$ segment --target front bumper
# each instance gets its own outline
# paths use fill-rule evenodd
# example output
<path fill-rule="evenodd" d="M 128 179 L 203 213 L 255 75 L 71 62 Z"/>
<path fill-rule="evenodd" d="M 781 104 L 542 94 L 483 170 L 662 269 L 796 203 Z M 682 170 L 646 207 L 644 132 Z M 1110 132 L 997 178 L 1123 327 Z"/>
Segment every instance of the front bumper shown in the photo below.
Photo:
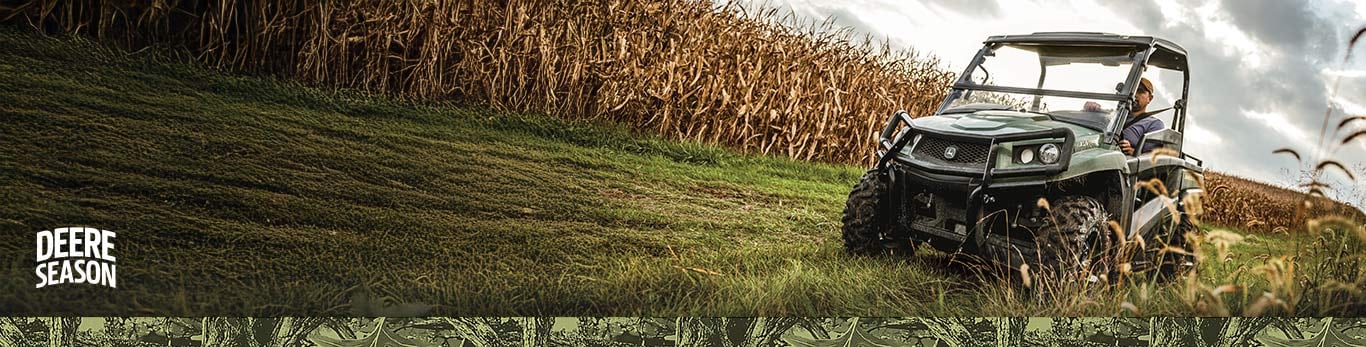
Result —
<path fill-rule="evenodd" d="M 1052 129 L 986 138 L 912 128 L 909 116 L 899 111 L 883 130 L 877 168 L 894 171 L 894 191 L 900 194 L 899 220 L 910 238 L 927 243 L 946 252 L 970 252 L 1013 266 L 1024 263 L 1026 259 L 1037 259 L 1037 249 L 1032 232 L 1039 223 L 1040 211 L 1036 203 L 1046 189 L 1048 177 L 1058 174 L 1068 167 L 1074 140 L 1072 132 L 1066 129 Z M 1030 167 L 1002 169 L 996 167 L 998 143 L 1047 138 L 1062 139 L 1062 151 L 1058 163 Z M 955 163 L 950 160 L 939 158 L 918 157 L 916 147 L 903 156 L 902 150 L 916 134 L 939 141 L 986 148 L 985 160 Z M 995 183 L 1001 178 L 1016 178 L 1008 182 Z M 1039 177 L 1033 181 L 1026 177 Z"/>
<path fill-rule="evenodd" d="M 1008 254 L 1032 258 L 1036 249 L 1032 231 L 1038 226 L 1043 215 L 1036 204 L 1046 186 L 1045 181 L 1027 182 L 1015 182 L 1007 187 L 987 187 L 977 179 L 929 173 L 899 162 L 893 165 L 898 188 L 894 189 L 900 202 L 898 213 L 902 229 L 908 231 L 908 237 L 946 252 L 965 252 L 994 258 Z"/>

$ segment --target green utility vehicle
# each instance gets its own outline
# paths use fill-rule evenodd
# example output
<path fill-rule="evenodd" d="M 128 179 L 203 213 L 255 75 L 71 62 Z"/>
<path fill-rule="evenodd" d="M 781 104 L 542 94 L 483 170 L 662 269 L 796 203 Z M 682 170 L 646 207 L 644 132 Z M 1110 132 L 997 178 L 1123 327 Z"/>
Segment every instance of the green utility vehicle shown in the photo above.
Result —
<path fill-rule="evenodd" d="M 1054 32 L 989 37 L 934 114 L 914 119 L 904 111 L 896 112 L 881 133 L 877 163 L 850 192 L 843 218 L 845 249 L 860 254 L 909 251 L 926 244 L 944 252 L 972 254 L 1015 269 L 1027 264 L 1036 269 L 1093 269 L 1104 265 L 1102 273 L 1118 269 L 1179 271 L 1194 265 L 1195 257 L 1165 247 L 1185 248 L 1185 233 L 1195 230 L 1186 203 L 1202 195 L 1203 163 L 1182 150 L 1189 76 L 1185 49 L 1169 41 L 1153 37 L 1077 32 Z M 1159 147 L 1155 150 L 1127 155 L 1120 149 L 1121 134 L 1129 120 L 1141 77 L 1181 88 L 1158 92 L 1142 117 L 1162 119 L 1165 129 L 1149 132 L 1131 148 Z M 1145 248 L 1125 264 L 1104 264 L 1119 246 L 1141 240 Z M 1163 101 L 1170 107 L 1152 112 Z"/>

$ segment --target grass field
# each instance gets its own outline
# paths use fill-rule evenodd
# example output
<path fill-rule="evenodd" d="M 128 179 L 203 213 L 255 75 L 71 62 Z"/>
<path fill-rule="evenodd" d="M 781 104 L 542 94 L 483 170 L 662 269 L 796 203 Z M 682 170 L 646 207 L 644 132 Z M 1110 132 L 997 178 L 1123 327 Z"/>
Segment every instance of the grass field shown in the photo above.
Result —
<path fill-rule="evenodd" d="M 345 91 L 320 90 L 287 82 L 221 74 L 147 53 L 130 54 L 71 39 L 51 39 L 6 28 L 0 34 L 0 176 L 0 253 L 5 254 L 0 301 L 6 315 L 316 315 L 343 314 L 747 316 L 751 315 L 886 316 L 923 315 L 1109 315 L 1125 313 L 1121 302 L 1137 303 L 1141 314 L 1204 315 L 1218 312 L 1181 298 L 1182 285 L 1144 287 L 1130 285 L 1060 301 L 1011 297 L 1008 288 L 937 251 L 906 258 L 851 257 L 841 250 L 839 219 L 846 195 L 864 169 L 737 154 L 717 147 L 667 141 L 609 125 L 565 121 L 546 115 L 500 113 L 472 105 L 422 105 Z M 88 226 L 117 231 L 118 289 L 73 284 L 34 290 L 34 232 L 64 226 Z M 1219 295 L 1236 315 L 1269 285 L 1250 269 L 1274 257 L 1301 253 L 1310 235 L 1258 234 L 1233 246 L 1231 260 L 1205 262 L 1199 281 L 1213 286 L 1233 282 L 1242 289 Z M 414 304 L 391 306 L 354 299 L 366 287 L 385 302 Z"/>

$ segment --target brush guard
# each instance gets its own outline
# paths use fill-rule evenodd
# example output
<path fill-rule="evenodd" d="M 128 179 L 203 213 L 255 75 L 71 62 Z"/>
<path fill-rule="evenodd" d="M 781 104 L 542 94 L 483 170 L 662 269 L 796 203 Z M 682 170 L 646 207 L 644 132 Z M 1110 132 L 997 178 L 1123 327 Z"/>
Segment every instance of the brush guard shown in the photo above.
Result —
<path fill-rule="evenodd" d="M 992 203 L 996 199 L 987 193 L 993 183 L 993 179 L 1032 176 L 1051 176 L 1065 171 L 1069 166 L 1075 140 L 1074 135 L 1069 129 L 1058 128 L 1012 134 L 986 138 L 916 129 L 909 114 L 904 110 L 895 112 L 880 134 L 879 141 L 878 158 L 875 168 L 878 172 L 890 174 L 888 168 L 895 158 L 914 137 L 913 134 L 919 132 L 955 141 L 984 143 L 988 145 L 987 159 L 978 179 L 970 180 L 965 212 L 969 221 L 980 220 L 984 205 Z M 1050 138 L 1062 140 L 1058 163 L 1018 168 L 1001 169 L 996 167 L 997 147 L 999 143 Z M 972 222 L 973 227 L 961 239 L 953 240 L 960 242 L 960 250 L 965 245 L 972 251 L 977 251 L 978 246 L 986 241 L 984 232 Z M 967 170 L 929 166 L 907 161 L 908 165 L 931 173 L 959 175 L 977 175 L 976 170 Z"/>

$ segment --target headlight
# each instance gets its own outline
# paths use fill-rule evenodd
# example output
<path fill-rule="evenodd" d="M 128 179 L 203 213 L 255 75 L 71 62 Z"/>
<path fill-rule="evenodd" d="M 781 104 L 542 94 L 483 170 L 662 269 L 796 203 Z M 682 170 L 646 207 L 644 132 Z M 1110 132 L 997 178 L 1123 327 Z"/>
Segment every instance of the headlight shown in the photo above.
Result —
<path fill-rule="evenodd" d="M 1056 163 L 1060 156 L 1060 150 L 1058 146 L 1050 143 L 1051 144 L 1045 144 L 1040 147 L 1039 156 L 1041 161 L 1046 164 L 1051 164 Z"/>
<path fill-rule="evenodd" d="M 1019 156 L 1019 161 L 1026 164 L 1030 163 L 1034 160 L 1035 154 L 1033 148 L 1025 148 L 1020 151 Z"/>

